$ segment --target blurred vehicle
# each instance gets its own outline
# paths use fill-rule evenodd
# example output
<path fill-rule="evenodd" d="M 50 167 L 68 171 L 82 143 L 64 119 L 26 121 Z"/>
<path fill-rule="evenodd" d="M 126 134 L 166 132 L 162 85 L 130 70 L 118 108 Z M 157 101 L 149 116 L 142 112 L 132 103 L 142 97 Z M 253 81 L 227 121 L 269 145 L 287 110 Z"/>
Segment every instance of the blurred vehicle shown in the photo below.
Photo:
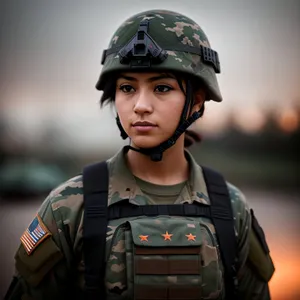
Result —
<path fill-rule="evenodd" d="M 4 198 L 34 197 L 47 195 L 51 190 L 67 179 L 64 173 L 58 166 L 41 162 L 37 160 L 27 160 L 15 159 L 13 160 L 9 160 L 2 164 L 0 171 L 0 196 Z"/>

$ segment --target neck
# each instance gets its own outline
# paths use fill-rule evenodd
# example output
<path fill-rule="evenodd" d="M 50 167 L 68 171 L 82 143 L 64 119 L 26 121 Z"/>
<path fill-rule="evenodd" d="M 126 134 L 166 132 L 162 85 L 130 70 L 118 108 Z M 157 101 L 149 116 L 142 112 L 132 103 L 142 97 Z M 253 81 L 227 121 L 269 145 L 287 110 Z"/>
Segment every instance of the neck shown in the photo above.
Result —
<path fill-rule="evenodd" d="M 185 157 L 184 152 L 184 141 L 183 137 L 177 140 L 176 144 L 168 149 L 163 153 L 163 157 L 162 161 L 156 162 L 152 161 L 150 157 L 141 153 L 131 150 L 128 151 L 127 156 L 127 160 L 128 166 L 134 175 L 144 180 L 155 184 L 166 185 L 170 185 L 180 183 L 188 179 L 189 171 L 188 163 Z M 132 145 L 133 148 L 137 146 Z"/>

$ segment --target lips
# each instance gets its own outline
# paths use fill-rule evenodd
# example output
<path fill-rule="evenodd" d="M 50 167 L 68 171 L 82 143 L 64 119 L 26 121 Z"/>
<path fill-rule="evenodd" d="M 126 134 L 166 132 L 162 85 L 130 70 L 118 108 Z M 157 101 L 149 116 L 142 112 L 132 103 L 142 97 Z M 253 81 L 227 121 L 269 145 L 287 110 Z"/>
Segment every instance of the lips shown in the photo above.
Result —
<path fill-rule="evenodd" d="M 133 127 L 155 127 L 156 125 L 150 122 L 146 121 L 139 121 L 134 123 L 133 122 Z"/>
<path fill-rule="evenodd" d="M 134 123 L 132 125 L 137 134 L 141 134 L 143 135 L 148 134 L 154 130 L 157 126 L 156 124 L 146 121 L 138 121 Z"/>

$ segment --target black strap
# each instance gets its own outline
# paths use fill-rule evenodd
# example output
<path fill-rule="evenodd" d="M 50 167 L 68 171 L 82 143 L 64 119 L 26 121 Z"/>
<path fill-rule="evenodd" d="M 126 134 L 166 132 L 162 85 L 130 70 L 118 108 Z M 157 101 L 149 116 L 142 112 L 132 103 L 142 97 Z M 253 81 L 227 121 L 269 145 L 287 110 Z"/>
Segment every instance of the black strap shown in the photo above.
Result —
<path fill-rule="evenodd" d="M 189 204 L 179 205 L 175 204 L 171 205 L 148 205 L 138 206 L 130 203 L 126 200 L 123 201 L 110 206 L 108 209 L 108 218 L 109 220 L 122 218 L 126 218 L 140 216 L 156 216 L 160 215 L 179 216 L 194 216 L 201 217 L 212 218 L 212 215 L 210 206 L 198 203 L 196 204 Z M 214 211 L 214 217 L 231 221 L 231 216 L 227 212 L 219 211 Z"/>
<path fill-rule="evenodd" d="M 106 161 L 85 167 L 83 171 L 84 206 L 83 233 L 83 250 L 85 265 L 85 283 L 84 300 L 105 299 L 106 293 L 104 281 L 105 275 L 105 246 L 107 226 L 107 209 L 108 187 L 108 170 Z"/>
<path fill-rule="evenodd" d="M 237 251 L 237 246 L 234 228 L 234 223 L 232 207 L 227 185 L 222 175 L 206 167 L 202 167 L 203 172 L 211 204 L 210 208 L 211 208 L 212 221 L 214 225 L 219 243 L 221 255 L 225 270 L 225 283 L 226 299 L 236 299 L 237 295 L 237 285 L 238 285 L 235 268 Z"/>

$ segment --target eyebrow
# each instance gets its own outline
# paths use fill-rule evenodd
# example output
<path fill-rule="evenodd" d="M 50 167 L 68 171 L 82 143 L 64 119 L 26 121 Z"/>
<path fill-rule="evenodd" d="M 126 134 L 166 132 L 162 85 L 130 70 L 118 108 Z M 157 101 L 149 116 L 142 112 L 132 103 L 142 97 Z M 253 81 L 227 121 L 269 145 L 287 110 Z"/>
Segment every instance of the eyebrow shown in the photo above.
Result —
<path fill-rule="evenodd" d="M 167 74 L 164 74 L 156 76 L 146 79 L 148 80 L 145 81 L 149 82 L 158 81 L 156 80 L 165 79 L 176 79 L 176 78 L 171 76 Z M 125 79 L 129 81 L 136 81 L 134 82 L 138 81 L 138 79 L 134 77 L 122 75 L 121 76 L 117 78 L 120 79 Z"/>

